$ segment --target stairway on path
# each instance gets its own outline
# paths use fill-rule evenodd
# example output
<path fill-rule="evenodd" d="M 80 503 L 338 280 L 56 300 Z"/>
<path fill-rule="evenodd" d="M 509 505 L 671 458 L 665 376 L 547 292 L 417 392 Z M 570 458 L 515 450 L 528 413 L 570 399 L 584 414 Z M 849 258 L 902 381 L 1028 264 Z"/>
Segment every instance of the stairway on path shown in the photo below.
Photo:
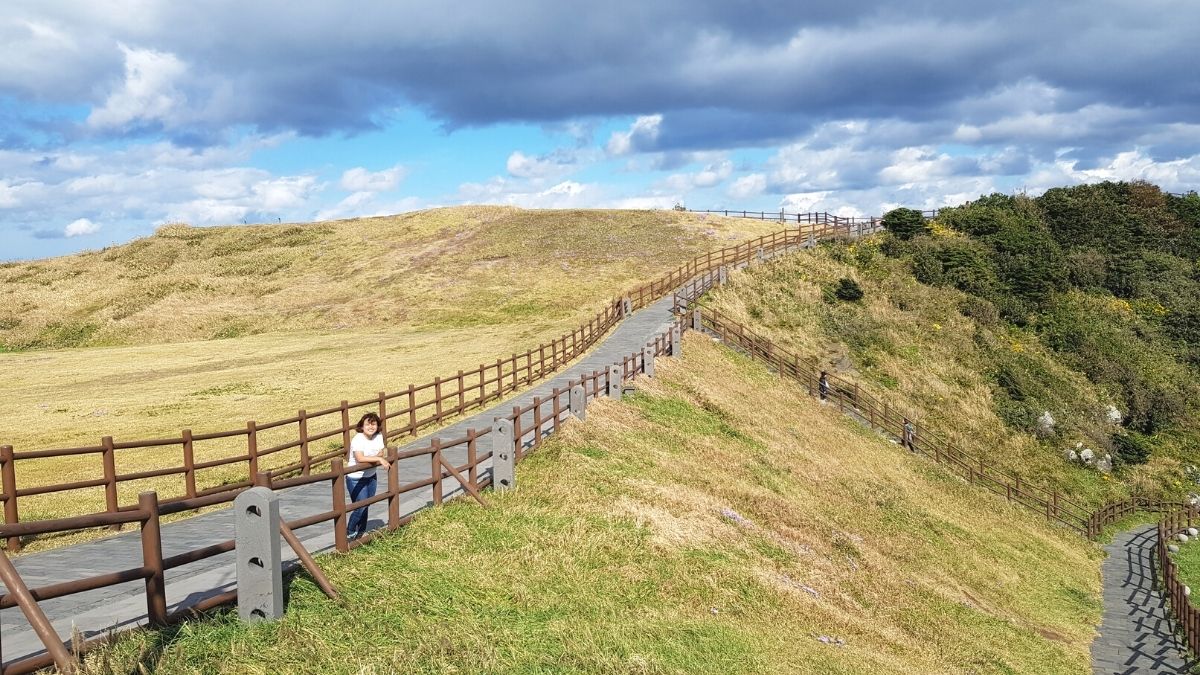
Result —
<path fill-rule="evenodd" d="M 401 451 L 428 446 L 433 439 L 451 439 L 465 436 L 469 428 L 490 429 L 494 418 L 511 414 L 513 407 L 529 405 L 535 397 L 547 398 L 555 388 L 566 389 L 568 381 L 605 368 L 640 350 L 673 324 L 672 299 L 670 295 L 627 317 L 590 353 L 562 373 L 512 399 L 406 444 Z M 63 642 L 69 642 L 75 629 L 85 638 L 147 623 L 144 582 L 137 580 L 92 591 L 39 602 Z M 22 556 L 12 561 L 29 588 L 142 566 L 141 540 L 135 531 L 95 541 Z M 168 609 L 174 612 L 235 588 L 235 552 L 231 551 L 167 571 L 166 578 Z M 233 516 L 230 507 L 162 525 L 162 546 L 164 558 L 218 543 L 234 538 Z M 18 608 L 0 609 L 0 643 L 5 664 L 45 650 Z M 330 487 L 325 481 L 280 491 L 281 516 L 290 520 L 330 510 L 332 505 Z M 316 553 L 334 549 L 333 522 L 324 522 L 295 531 L 308 550 Z M 422 456 L 400 461 L 396 466 L 401 484 L 429 479 L 431 469 L 428 457 Z M 401 516 L 408 515 L 432 504 L 432 486 L 406 494 L 401 501 Z M 447 460 L 459 466 L 466 462 L 465 446 L 445 448 L 443 453 Z M 462 491 L 456 480 L 447 477 L 442 484 L 446 498 Z M 385 504 L 375 505 L 370 527 L 381 527 Z M 521 429 L 533 430 L 533 412 L 526 413 L 521 422 Z M 284 545 L 284 556 L 292 566 L 296 563 L 294 554 Z M 489 461 L 480 466 L 481 481 L 490 471 Z M 380 485 L 386 485 L 386 472 L 380 471 Z"/>
<path fill-rule="evenodd" d="M 1109 554 L 1102 566 L 1103 602 L 1103 617 L 1099 632 L 1091 646 L 1093 672 L 1098 675 L 1156 673 L 1186 673 L 1197 664 L 1188 657 L 1186 647 L 1174 633 L 1167 600 L 1159 592 L 1155 582 L 1157 528 L 1154 524 L 1117 534 L 1112 543 L 1103 548 Z"/>

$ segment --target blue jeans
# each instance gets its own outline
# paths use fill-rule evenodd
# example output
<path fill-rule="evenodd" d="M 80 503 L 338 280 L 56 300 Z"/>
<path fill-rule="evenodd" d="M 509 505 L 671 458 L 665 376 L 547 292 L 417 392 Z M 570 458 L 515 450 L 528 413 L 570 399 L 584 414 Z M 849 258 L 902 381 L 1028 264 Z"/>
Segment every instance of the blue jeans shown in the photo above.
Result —
<path fill-rule="evenodd" d="M 376 494 L 378 481 L 376 474 L 372 476 L 355 479 L 348 476 L 346 480 L 351 502 L 354 502 L 372 497 Z M 367 528 L 368 512 L 369 506 L 363 506 L 353 511 L 348 521 L 347 528 L 347 536 L 352 538 L 364 535 Z"/>

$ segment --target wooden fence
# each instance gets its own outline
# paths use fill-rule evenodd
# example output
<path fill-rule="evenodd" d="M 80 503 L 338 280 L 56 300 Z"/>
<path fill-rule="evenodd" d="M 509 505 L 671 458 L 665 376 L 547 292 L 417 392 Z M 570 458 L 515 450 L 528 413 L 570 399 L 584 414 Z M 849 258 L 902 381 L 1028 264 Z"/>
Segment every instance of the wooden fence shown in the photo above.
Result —
<path fill-rule="evenodd" d="M 879 228 L 877 218 L 873 225 L 826 218 L 821 214 L 810 214 L 800 228 L 788 229 L 704 254 L 607 304 L 599 313 L 573 331 L 527 351 L 400 390 L 313 411 L 301 410 L 291 418 L 264 422 L 250 420 L 237 429 L 200 433 L 185 428 L 175 437 L 121 441 L 106 435 L 97 444 L 78 447 L 23 450 L 0 444 L 0 491 L 5 527 L 0 529 L 10 551 L 20 550 L 20 537 L 11 526 L 21 523 L 22 502 L 34 497 L 87 490 L 103 490 L 105 513 L 114 514 L 139 508 L 134 504 L 120 504 L 121 486 L 137 481 L 177 475 L 180 479 L 174 495 L 161 499 L 165 505 L 248 488 L 261 468 L 274 477 L 303 474 L 344 453 L 360 413 L 377 410 L 389 441 L 442 426 L 452 418 L 493 403 L 552 374 L 591 348 L 626 315 L 670 294 L 689 280 L 721 267 L 740 264 L 818 239 L 869 234 Z M 98 457 L 95 478 L 79 481 L 33 485 L 22 484 L 20 466 L 28 462 L 80 456 Z M 119 458 L 125 453 L 174 447 L 179 463 L 143 471 L 121 472 Z M 329 449 L 322 451 L 315 446 L 323 441 Z"/>

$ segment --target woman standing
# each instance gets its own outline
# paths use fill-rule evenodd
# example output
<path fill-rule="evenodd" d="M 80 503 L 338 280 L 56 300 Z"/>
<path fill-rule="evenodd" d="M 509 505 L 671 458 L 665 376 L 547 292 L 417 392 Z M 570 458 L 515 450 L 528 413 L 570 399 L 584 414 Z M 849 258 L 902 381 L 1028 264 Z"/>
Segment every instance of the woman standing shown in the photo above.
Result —
<path fill-rule="evenodd" d="M 356 426 L 357 433 L 351 440 L 348 459 L 349 465 L 364 465 L 368 468 L 345 475 L 351 502 L 369 498 L 376 494 L 378 481 L 376 473 L 377 467 L 390 468 L 390 465 L 384 457 L 385 441 L 383 434 L 379 433 L 380 419 L 376 413 L 367 413 L 361 417 Z M 363 506 L 353 511 L 347 525 L 347 536 L 353 539 L 364 535 L 366 531 L 369 506 Z"/>

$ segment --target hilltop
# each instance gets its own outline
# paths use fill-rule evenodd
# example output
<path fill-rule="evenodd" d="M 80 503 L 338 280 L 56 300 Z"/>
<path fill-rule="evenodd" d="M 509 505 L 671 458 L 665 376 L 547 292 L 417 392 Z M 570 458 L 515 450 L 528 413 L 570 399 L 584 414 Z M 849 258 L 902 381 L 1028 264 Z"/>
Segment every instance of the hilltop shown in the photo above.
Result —
<path fill-rule="evenodd" d="M 508 207 L 472 206 L 436 209 L 393 216 L 300 224 L 211 227 L 163 226 L 153 235 L 124 245 L 52 259 L 0 264 L 0 349 L 15 350 L 86 346 L 136 345 L 216 339 L 275 332 L 371 328 L 487 326 L 529 320 L 577 319 L 607 301 L 618 289 L 639 284 L 701 252 L 779 228 L 777 223 L 710 217 L 675 211 L 530 210 Z"/>

